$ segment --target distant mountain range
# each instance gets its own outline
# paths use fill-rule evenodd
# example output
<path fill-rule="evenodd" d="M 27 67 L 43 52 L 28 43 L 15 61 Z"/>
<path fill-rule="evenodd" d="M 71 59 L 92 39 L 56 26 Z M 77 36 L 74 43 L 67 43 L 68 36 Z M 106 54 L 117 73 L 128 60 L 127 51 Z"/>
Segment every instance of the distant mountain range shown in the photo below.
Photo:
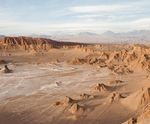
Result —
<path fill-rule="evenodd" d="M 29 35 L 29 37 L 38 38 L 44 38 L 51 39 L 51 36 L 49 35 L 40 35 L 36 34 L 33 34 Z"/>
<path fill-rule="evenodd" d="M 52 35 L 39 35 L 35 34 L 29 35 L 29 37 L 38 38 L 43 38 L 52 39 L 57 41 L 72 42 L 90 43 L 150 43 L 150 30 L 133 30 L 135 31 L 126 32 L 122 32 L 118 33 L 110 31 L 107 31 L 101 34 L 99 34 L 91 32 L 81 32 L 77 34 L 65 34 L 60 32 Z M 0 38 L 6 37 L 4 35 L 0 35 Z"/>
<path fill-rule="evenodd" d="M 57 40 L 63 41 L 80 42 L 100 43 L 104 42 L 104 43 L 108 42 L 107 43 L 115 42 L 114 43 L 118 42 L 121 43 L 129 43 L 127 42 L 133 43 L 137 43 L 150 42 L 150 30 L 134 30 L 136 31 L 126 32 L 116 33 L 111 31 L 107 31 L 102 34 L 98 34 L 89 32 L 82 32 L 78 34 L 70 35 L 54 35 L 50 38 Z"/>
<path fill-rule="evenodd" d="M 4 38 L 5 36 L 4 35 L 0 35 L 0 38 Z"/>

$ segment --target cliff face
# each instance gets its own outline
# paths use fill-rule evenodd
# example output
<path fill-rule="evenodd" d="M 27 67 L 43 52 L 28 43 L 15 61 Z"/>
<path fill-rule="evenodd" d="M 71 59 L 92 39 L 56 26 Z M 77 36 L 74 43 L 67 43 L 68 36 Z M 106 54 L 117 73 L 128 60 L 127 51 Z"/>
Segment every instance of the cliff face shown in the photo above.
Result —
<path fill-rule="evenodd" d="M 68 46 L 67 47 L 77 46 L 75 45 L 82 45 L 79 43 L 63 42 L 59 42 L 49 39 L 40 38 L 24 37 L 3 37 L 5 38 L 1 38 L 0 41 L 0 49 L 7 50 L 7 49 L 9 50 L 14 49 L 12 50 L 19 49 L 27 51 L 33 50 L 37 51 L 42 50 L 48 50 L 52 48 L 57 48 L 64 47 Z"/>

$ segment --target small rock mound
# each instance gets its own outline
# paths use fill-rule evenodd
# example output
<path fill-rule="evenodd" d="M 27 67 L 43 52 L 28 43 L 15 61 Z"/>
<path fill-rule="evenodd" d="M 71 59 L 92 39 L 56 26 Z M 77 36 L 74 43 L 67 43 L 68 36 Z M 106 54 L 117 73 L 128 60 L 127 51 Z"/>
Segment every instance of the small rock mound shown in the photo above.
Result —
<path fill-rule="evenodd" d="M 124 82 L 121 80 L 112 80 L 108 83 L 111 84 L 120 84 Z"/>
<path fill-rule="evenodd" d="M 82 114 L 83 113 L 85 109 L 84 106 L 79 105 L 77 101 L 72 99 L 73 98 L 71 98 L 67 96 L 66 95 L 62 101 L 58 101 L 54 103 L 56 104 L 53 105 L 57 106 L 61 106 L 65 107 L 65 111 L 66 110 L 73 114 Z"/>
<path fill-rule="evenodd" d="M 7 64 L 7 61 L 3 60 L 0 60 L 0 64 Z"/>
<path fill-rule="evenodd" d="M 67 105 L 75 103 L 75 102 L 76 101 L 71 98 L 67 96 L 66 95 L 62 101 L 59 101 L 55 102 L 56 107 L 57 106 L 62 105 Z"/>
<path fill-rule="evenodd" d="M 92 95 L 87 94 L 83 93 L 84 94 L 80 94 L 80 98 L 83 99 L 87 99 L 94 98 L 94 96 Z"/>
<path fill-rule="evenodd" d="M 55 106 L 58 106 L 63 104 L 59 101 L 57 101 L 56 103 L 55 101 Z"/>
<path fill-rule="evenodd" d="M 130 118 L 129 120 L 121 124 L 137 124 L 137 119 L 135 118 Z"/>
<path fill-rule="evenodd" d="M 71 98 L 67 96 L 66 95 L 63 101 L 64 104 L 66 105 L 74 103 L 75 100 L 74 100 Z"/>
<path fill-rule="evenodd" d="M 11 69 L 10 70 L 6 64 L 2 70 L 1 68 L 1 72 L 4 73 L 12 73 L 13 71 Z"/>
<path fill-rule="evenodd" d="M 123 96 L 121 96 L 123 95 L 117 92 L 113 92 L 109 97 L 109 102 L 112 103 L 116 102 L 123 98 L 125 97 Z"/>
<path fill-rule="evenodd" d="M 79 105 L 80 104 L 75 103 L 70 107 L 69 112 L 71 112 L 73 114 L 78 113 L 76 112 L 80 113 L 84 112 L 84 107 Z"/>
<path fill-rule="evenodd" d="M 98 84 L 100 83 L 96 84 L 96 86 L 94 86 L 94 90 L 97 91 L 102 92 L 110 90 L 110 87 L 105 85 L 106 84 Z"/>

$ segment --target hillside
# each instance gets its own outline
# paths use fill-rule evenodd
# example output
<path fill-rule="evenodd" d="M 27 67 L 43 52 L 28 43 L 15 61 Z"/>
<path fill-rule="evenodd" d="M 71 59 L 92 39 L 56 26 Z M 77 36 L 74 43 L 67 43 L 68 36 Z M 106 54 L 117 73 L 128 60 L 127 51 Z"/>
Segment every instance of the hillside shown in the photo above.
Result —
<path fill-rule="evenodd" d="M 85 45 L 80 43 L 66 42 L 59 42 L 54 40 L 43 38 L 39 38 L 25 37 L 21 36 L 23 37 L 5 37 L 0 39 L 0 49 L 9 49 L 7 50 L 14 49 L 19 49 L 27 51 L 28 50 L 36 50 L 34 51 L 43 50 L 49 50 L 51 48 L 58 48 L 66 46 L 71 47 L 78 45 Z"/>

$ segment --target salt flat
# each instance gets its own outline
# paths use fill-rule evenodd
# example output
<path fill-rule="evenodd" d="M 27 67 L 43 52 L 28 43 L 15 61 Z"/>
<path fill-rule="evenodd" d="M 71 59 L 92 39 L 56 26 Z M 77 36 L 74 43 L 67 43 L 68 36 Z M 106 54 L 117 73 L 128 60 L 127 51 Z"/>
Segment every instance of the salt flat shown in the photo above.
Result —
<path fill-rule="evenodd" d="M 98 84 L 99 80 L 99 76 L 100 77 L 104 78 L 109 76 L 109 72 L 106 71 L 108 69 L 96 70 L 92 67 L 84 66 L 75 66 L 67 65 L 63 63 L 59 64 L 38 64 L 40 65 L 33 64 L 17 65 L 19 66 L 13 65 L 9 65 L 14 69 L 14 73 L 5 74 L 1 74 L 0 79 L 0 99 L 3 99 L 19 95 L 27 95 L 35 93 L 40 91 L 49 92 L 50 92 L 55 89 L 56 91 L 58 90 L 69 89 L 68 87 L 74 84 L 71 88 L 75 88 L 77 85 L 82 84 L 81 86 L 87 85 L 88 82 L 92 81 L 96 83 L 97 82 Z M 62 82 L 61 86 L 57 86 L 56 82 Z M 106 72 L 104 73 L 105 70 Z M 94 76 L 94 81 L 93 79 Z"/>

